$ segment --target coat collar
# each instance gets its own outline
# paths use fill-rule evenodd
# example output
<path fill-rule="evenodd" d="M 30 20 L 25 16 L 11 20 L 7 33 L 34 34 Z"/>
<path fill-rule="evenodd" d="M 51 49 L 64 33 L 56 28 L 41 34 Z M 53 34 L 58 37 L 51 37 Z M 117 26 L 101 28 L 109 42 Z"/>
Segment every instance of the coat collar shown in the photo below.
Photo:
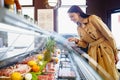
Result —
<path fill-rule="evenodd" d="M 77 25 L 79 25 L 86 24 L 84 25 L 88 24 L 89 20 L 89 16 L 88 18 L 83 18 L 83 20 L 79 23 L 78 21 Z"/>
<path fill-rule="evenodd" d="M 89 22 L 88 19 L 89 18 L 84 18 L 81 23 L 86 24 Z"/>

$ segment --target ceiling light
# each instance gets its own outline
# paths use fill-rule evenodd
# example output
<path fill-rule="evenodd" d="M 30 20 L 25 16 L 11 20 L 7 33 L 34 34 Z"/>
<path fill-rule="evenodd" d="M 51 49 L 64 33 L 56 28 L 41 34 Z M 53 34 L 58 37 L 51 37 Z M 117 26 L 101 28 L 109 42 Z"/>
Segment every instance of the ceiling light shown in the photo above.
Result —
<path fill-rule="evenodd" d="M 59 0 L 48 0 L 48 2 L 49 6 L 54 7 L 57 5 L 58 1 Z"/>

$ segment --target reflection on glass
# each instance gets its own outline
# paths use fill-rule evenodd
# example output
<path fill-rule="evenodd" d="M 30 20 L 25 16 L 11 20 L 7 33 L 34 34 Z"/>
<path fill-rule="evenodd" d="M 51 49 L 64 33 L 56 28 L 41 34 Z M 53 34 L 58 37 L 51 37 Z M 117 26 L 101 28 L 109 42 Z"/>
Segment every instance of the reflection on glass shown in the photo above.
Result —
<path fill-rule="evenodd" d="M 7 47 L 8 46 L 7 42 L 8 38 L 7 36 L 7 32 L 1 31 L 0 32 L 0 48 L 3 47 Z"/>

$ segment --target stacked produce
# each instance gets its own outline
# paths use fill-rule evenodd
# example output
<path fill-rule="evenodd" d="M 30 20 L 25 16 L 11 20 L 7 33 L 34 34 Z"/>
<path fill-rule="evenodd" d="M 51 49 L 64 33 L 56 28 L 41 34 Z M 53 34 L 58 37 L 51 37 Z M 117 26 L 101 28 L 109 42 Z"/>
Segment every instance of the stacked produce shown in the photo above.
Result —
<path fill-rule="evenodd" d="M 54 65 L 58 63 L 58 57 L 55 55 L 59 54 L 59 51 L 55 51 L 55 44 L 54 40 L 50 39 L 49 39 L 46 45 L 45 50 L 44 50 L 38 54 L 30 56 L 24 59 L 20 62 L 12 66 L 10 66 L 4 69 L 0 69 L 0 80 L 7 80 L 5 79 L 10 80 L 55 80 L 54 75 L 55 77 L 55 67 Z"/>
<path fill-rule="evenodd" d="M 38 55 L 31 56 L 26 58 L 21 62 L 12 66 L 10 66 L 4 69 L 0 69 L 0 80 L 3 80 L 1 79 L 5 80 L 3 79 L 3 75 L 5 79 L 5 77 L 9 77 L 10 79 L 11 80 L 25 80 L 23 79 L 28 80 L 37 80 L 37 75 L 43 74 L 42 73 L 42 71 L 45 67 L 47 63 L 47 62 L 42 60 L 42 58 L 43 58 L 41 54 L 36 54 Z M 28 76 L 29 78 L 30 79 L 27 78 Z M 30 77 L 31 74 L 31 79 Z"/>
<path fill-rule="evenodd" d="M 5 68 L 7 69 L 1 69 L 0 72 L 0 76 L 5 76 L 10 77 L 12 73 L 17 72 L 18 72 L 23 75 L 27 73 L 31 70 L 30 66 L 29 66 L 26 64 L 17 64 L 12 66 Z"/>
<path fill-rule="evenodd" d="M 51 62 L 52 53 L 54 53 L 55 47 L 55 43 L 54 39 L 50 37 L 50 39 L 49 37 L 45 47 L 44 54 L 44 60 L 49 62 L 50 60 Z"/>

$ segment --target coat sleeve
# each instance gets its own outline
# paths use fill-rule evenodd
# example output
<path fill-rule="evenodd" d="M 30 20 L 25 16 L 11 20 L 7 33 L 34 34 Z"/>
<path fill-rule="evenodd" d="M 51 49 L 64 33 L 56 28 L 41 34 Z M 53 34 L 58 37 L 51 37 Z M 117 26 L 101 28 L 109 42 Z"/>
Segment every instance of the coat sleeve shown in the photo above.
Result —
<path fill-rule="evenodd" d="M 77 46 L 85 48 L 89 45 L 87 43 L 81 39 L 77 42 L 79 43 L 77 43 L 76 42 Z"/>
<path fill-rule="evenodd" d="M 99 29 L 99 30 L 102 34 L 109 42 L 114 51 L 114 54 L 117 54 L 118 53 L 115 41 L 111 32 L 107 26 L 98 16 L 92 15 L 91 15 L 89 19 L 90 22 L 98 29 Z"/>
<path fill-rule="evenodd" d="M 81 38 L 79 38 L 77 43 L 75 42 L 77 46 L 84 48 L 86 48 L 88 45 L 89 44 L 85 42 L 81 37 L 80 30 L 78 26 L 77 31 L 80 37 Z"/>

